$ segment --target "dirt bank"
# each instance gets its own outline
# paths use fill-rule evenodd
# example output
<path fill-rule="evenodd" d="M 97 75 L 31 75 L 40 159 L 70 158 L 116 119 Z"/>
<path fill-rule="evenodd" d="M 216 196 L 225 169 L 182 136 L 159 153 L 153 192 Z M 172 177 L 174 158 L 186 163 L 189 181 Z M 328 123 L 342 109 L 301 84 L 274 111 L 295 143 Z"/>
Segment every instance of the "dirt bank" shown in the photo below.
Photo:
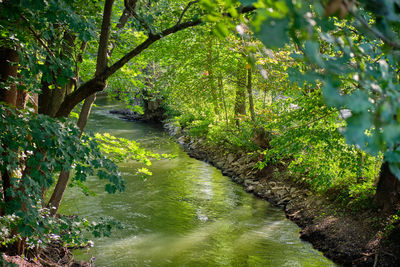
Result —
<path fill-rule="evenodd" d="M 29 252 L 27 256 L 23 257 L 18 255 L 10 256 L 4 253 L 0 253 L 4 261 L 10 263 L 16 264 L 17 266 L 30 267 L 48 266 L 51 267 L 90 267 L 94 266 L 94 262 L 90 262 L 76 261 L 73 256 L 72 250 L 66 247 L 60 242 L 55 241 L 49 244 L 44 248 Z M 1 258 L 0 260 L 0 266 L 1 264 Z"/>
<path fill-rule="evenodd" d="M 255 164 L 264 157 L 255 153 L 250 154 L 241 152 L 235 153 L 229 153 L 224 148 L 207 145 L 204 139 L 195 139 L 184 135 L 171 124 L 166 123 L 165 127 L 171 134 L 178 138 L 178 142 L 184 146 L 191 157 L 208 162 L 219 169 L 237 183 L 243 185 L 245 190 L 282 208 L 285 212 L 287 217 L 301 227 L 300 238 L 309 242 L 317 249 L 323 252 L 325 256 L 337 263 L 347 266 L 398 266 L 400 259 L 399 238 L 400 232 L 393 232 L 391 236 L 387 236 L 382 232 L 387 223 L 388 214 L 384 215 L 376 211 L 368 211 L 353 213 L 342 208 L 335 206 L 333 202 L 322 196 L 317 196 L 303 186 L 295 183 L 286 174 L 285 166 L 268 166 L 261 170 L 254 169 Z"/>

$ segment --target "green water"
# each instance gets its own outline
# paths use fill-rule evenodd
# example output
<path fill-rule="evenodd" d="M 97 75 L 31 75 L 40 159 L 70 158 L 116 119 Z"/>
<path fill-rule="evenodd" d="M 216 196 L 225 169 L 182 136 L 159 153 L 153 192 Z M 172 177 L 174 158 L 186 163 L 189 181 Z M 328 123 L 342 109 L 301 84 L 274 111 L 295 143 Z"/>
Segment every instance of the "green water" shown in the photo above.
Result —
<path fill-rule="evenodd" d="M 97 193 L 97 197 L 86 197 L 79 190 L 72 188 L 68 189 L 60 211 L 67 214 L 76 214 L 91 219 L 103 216 L 111 216 L 125 224 L 125 229 L 116 231 L 111 237 L 94 239 L 95 247 L 89 250 L 75 251 L 75 258 L 85 260 L 96 257 L 95 266 L 336 266 L 319 252 L 313 249 L 310 244 L 303 242 L 299 239 L 299 228 L 287 219 L 282 211 L 246 192 L 215 168 L 203 162 L 190 158 L 174 140 L 158 126 L 124 121 L 108 113 L 109 109 L 116 108 L 115 103 L 102 99 L 98 103 L 99 107 L 94 110 L 87 128 L 95 132 L 108 132 L 116 136 L 133 139 L 156 152 L 174 154 L 178 156 L 171 160 L 154 161 L 150 169 L 154 174 L 145 181 L 133 176 L 137 162 L 127 162 L 120 165 L 127 187 L 126 192 L 112 195 L 103 192 L 104 185 L 95 178 L 89 180 L 88 185 Z"/>

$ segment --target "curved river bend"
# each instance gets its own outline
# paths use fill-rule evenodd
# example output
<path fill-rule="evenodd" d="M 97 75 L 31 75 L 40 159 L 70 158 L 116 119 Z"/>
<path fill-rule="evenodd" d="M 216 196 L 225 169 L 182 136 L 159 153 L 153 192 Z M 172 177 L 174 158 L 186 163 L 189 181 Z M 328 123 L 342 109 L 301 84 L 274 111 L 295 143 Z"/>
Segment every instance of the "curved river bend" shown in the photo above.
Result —
<path fill-rule="evenodd" d="M 144 181 L 133 175 L 138 164 L 134 162 L 127 162 L 120 165 L 127 187 L 126 192 L 111 195 L 104 192 L 104 185 L 96 178 L 89 179 L 88 186 L 97 193 L 97 197 L 86 197 L 78 189 L 68 188 L 60 212 L 67 214 L 76 214 L 92 220 L 102 216 L 111 216 L 124 223 L 125 229 L 114 231 L 111 237 L 94 239 L 95 247 L 87 251 L 83 250 L 75 252 L 75 259 L 87 260 L 94 256 L 96 266 L 273 266 L 336 266 L 319 252 L 313 249 L 310 244 L 303 242 L 299 239 L 299 228 L 293 223 L 286 219 L 284 213 L 267 202 L 247 193 L 218 170 L 208 164 L 189 157 L 175 141 L 158 126 L 124 121 L 110 114 L 109 110 L 119 106 L 103 98 L 98 101 L 99 107 L 95 109 L 88 124 L 88 129 L 95 132 L 107 132 L 116 136 L 135 140 L 155 152 L 174 154 L 178 156 L 171 160 L 153 161 L 153 165 L 149 168 L 154 174 Z"/>

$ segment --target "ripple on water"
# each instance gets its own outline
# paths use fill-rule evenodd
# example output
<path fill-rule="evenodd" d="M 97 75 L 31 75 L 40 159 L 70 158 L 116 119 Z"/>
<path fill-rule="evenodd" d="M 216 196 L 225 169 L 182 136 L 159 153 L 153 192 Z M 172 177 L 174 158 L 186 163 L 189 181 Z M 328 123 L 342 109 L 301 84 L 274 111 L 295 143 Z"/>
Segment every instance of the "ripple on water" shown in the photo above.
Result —
<path fill-rule="evenodd" d="M 177 144 L 157 127 L 140 123 L 134 123 L 120 120 L 114 115 L 108 114 L 108 109 L 116 108 L 115 104 L 101 99 L 88 125 L 92 131 L 108 132 L 119 137 L 132 138 L 145 145 L 163 153 L 173 153 L 177 155 L 176 159 L 156 161 L 149 168 L 154 174 L 145 181 L 132 175 L 139 165 L 134 162 L 127 162 L 120 165 L 127 184 L 127 189 L 124 193 L 111 195 L 103 193 L 104 185 L 96 179 L 89 179 L 88 186 L 97 193 L 98 197 L 85 197 L 74 188 L 68 189 L 61 211 L 68 213 L 75 213 L 92 219 L 101 216 L 111 216 L 119 220 L 125 225 L 125 229 L 116 231 L 110 238 L 95 239 L 95 247 L 88 252 L 80 251 L 74 252 L 77 259 L 88 260 L 93 254 L 96 258 L 96 266 L 336 266 L 307 244 L 299 240 L 299 228 L 286 219 L 282 211 L 271 206 L 266 202 L 246 193 L 241 187 L 233 183 L 218 170 L 208 164 L 188 157 Z"/>

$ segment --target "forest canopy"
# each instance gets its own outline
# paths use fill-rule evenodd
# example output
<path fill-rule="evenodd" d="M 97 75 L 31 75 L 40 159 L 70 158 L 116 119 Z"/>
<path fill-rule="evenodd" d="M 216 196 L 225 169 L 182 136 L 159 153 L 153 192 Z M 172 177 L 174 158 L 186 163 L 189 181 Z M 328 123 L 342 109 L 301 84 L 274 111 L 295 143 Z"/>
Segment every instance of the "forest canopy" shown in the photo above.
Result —
<path fill-rule="evenodd" d="M 375 206 L 384 210 L 393 209 L 393 203 L 399 199 L 400 183 L 400 76 L 400 1 L 394 0 L 357 2 L 350 0 L 315 1 L 311 0 L 229 0 L 159 1 L 129 0 L 122 1 L 4 0 L 0 2 L 0 99 L 1 103 L 0 164 L 0 226 L 5 226 L 1 241 L 4 247 L 15 246 L 19 254 L 39 244 L 39 240 L 49 240 L 51 234 L 65 232 L 73 223 L 55 217 L 67 185 L 72 182 L 83 187 L 87 176 L 95 174 L 107 182 L 104 188 L 111 193 L 124 190 L 124 182 L 115 163 L 122 159 L 118 150 L 105 150 L 107 144 L 129 147 L 130 156 L 143 163 L 159 156 L 125 140 L 116 141 L 110 136 L 91 137 L 83 132 L 97 93 L 106 92 L 123 100 L 138 113 L 151 111 L 156 102 L 164 110 L 164 118 L 191 135 L 231 150 L 261 153 L 263 157 L 257 167 L 261 168 L 272 163 L 284 163 L 293 177 L 319 193 L 335 191 L 339 200 L 356 208 Z M 78 234 L 69 236 L 66 243 L 79 238 Z"/>

